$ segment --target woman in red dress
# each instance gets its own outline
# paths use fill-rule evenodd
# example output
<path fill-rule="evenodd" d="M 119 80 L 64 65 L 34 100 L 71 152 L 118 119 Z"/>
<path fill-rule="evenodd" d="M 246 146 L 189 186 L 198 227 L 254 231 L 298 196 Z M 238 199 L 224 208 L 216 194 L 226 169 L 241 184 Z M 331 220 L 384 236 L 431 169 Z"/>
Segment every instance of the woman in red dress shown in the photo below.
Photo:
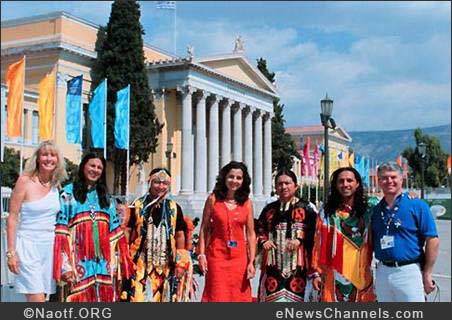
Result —
<path fill-rule="evenodd" d="M 198 258 L 200 269 L 206 277 L 204 290 L 201 302 L 252 302 L 250 281 L 255 275 L 254 263 L 256 244 L 256 238 L 254 230 L 254 218 L 252 204 L 249 198 L 251 180 L 246 166 L 240 162 L 232 161 L 220 170 L 213 193 L 209 195 L 204 207 L 203 216 L 200 232 Z"/>

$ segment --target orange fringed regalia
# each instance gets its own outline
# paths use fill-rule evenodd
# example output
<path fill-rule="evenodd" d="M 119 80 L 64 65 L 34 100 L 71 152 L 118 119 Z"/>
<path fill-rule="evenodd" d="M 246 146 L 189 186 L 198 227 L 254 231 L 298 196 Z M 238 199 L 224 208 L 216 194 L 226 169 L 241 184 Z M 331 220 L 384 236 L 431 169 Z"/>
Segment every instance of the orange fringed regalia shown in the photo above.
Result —
<path fill-rule="evenodd" d="M 372 272 L 371 273 L 372 251 L 369 229 L 371 210 L 369 210 L 360 218 L 350 215 L 351 207 L 343 207 L 327 217 L 324 210 L 320 212 L 317 223 L 315 240 L 314 257 L 313 262 L 321 269 L 323 286 L 320 295 L 323 302 L 370 302 L 375 301 Z"/>

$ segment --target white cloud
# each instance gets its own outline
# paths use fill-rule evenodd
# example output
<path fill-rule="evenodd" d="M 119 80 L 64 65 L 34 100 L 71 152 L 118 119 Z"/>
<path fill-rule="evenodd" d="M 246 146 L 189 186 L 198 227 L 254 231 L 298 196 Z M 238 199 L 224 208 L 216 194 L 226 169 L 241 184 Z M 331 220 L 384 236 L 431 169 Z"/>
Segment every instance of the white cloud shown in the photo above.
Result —
<path fill-rule="evenodd" d="M 450 115 L 450 38 L 443 34 L 433 33 L 422 41 L 415 39 L 402 39 L 399 35 L 360 38 L 351 44 L 348 50 L 338 52 L 333 46 L 321 47 L 313 41 L 301 42 L 299 33 L 294 28 L 267 26 L 244 28 L 239 24 L 227 21 L 203 22 L 186 20 L 181 23 L 184 27 L 180 33 L 180 38 L 191 44 L 195 46 L 195 55 L 200 56 L 232 52 L 235 37 L 240 34 L 245 41 L 245 52 L 253 64 L 258 56 L 267 59 L 269 70 L 276 72 L 276 83 L 281 96 L 281 103 L 285 104 L 287 125 L 306 125 L 319 123 L 319 103 L 327 91 L 334 99 L 336 119 L 348 130 L 371 130 L 405 128 L 421 125 L 429 126 L 443 123 Z M 168 45 L 169 41 L 167 35 L 155 38 L 159 43 Z M 387 122 L 371 120 L 379 118 L 391 120 Z"/>

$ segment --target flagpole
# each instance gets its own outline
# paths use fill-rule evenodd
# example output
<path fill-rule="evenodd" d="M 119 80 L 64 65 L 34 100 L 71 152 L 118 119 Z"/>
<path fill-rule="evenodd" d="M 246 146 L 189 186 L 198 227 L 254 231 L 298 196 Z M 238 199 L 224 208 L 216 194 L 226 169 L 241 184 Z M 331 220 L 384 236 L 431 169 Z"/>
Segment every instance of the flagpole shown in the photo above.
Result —
<path fill-rule="evenodd" d="M 80 114 L 79 121 L 80 143 L 79 147 L 80 157 L 80 163 L 82 159 L 83 150 L 82 143 L 83 139 L 82 135 L 83 133 L 82 129 L 83 129 L 82 123 L 83 111 L 83 75 L 82 73 L 82 78 L 80 86 L 81 86 L 80 99 Z"/>
<path fill-rule="evenodd" d="M 176 30 L 177 24 L 177 6 L 175 1 L 174 6 L 174 55 L 178 54 L 177 53 L 177 34 Z"/>
<path fill-rule="evenodd" d="M 23 95 L 22 99 L 22 103 L 21 120 L 22 118 L 21 125 L 22 137 L 21 141 L 20 154 L 20 175 L 22 175 L 23 169 L 23 155 L 24 135 L 25 135 L 24 130 L 24 100 L 25 84 L 25 80 L 26 60 L 26 55 L 24 55 L 24 65 L 23 82 L 24 86 L 22 94 Z"/>
<path fill-rule="evenodd" d="M 53 107 L 53 124 L 52 122 L 53 140 L 55 144 L 56 142 L 56 109 L 55 104 L 56 106 L 57 88 L 57 84 L 58 70 L 58 66 L 57 64 L 55 69 L 54 67 L 55 76 L 54 81 L 54 88 Z"/>
<path fill-rule="evenodd" d="M 129 163 L 130 143 L 130 94 L 131 96 L 130 83 L 128 86 L 128 132 L 127 131 L 128 139 L 127 153 L 126 166 L 126 178 L 127 176 L 126 183 L 126 202 L 128 201 L 129 185 L 129 171 L 130 171 L 129 167 Z"/>
<path fill-rule="evenodd" d="M 107 89 L 108 88 L 107 83 L 107 78 L 105 78 L 105 97 L 106 95 L 104 102 L 104 155 L 105 161 L 107 158 L 107 118 L 107 102 L 108 98 Z"/>

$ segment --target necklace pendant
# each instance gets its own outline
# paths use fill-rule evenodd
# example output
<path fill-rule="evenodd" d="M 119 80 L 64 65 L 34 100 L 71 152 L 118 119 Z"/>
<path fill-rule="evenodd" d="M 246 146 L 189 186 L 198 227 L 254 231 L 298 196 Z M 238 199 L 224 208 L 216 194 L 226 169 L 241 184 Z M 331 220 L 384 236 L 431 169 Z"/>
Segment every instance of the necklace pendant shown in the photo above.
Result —
<path fill-rule="evenodd" d="M 95 221 L 96 217 L 95 207 L 96 206 L 92 205 L 90 207 L 90 216 L 93 222 Z"/>

